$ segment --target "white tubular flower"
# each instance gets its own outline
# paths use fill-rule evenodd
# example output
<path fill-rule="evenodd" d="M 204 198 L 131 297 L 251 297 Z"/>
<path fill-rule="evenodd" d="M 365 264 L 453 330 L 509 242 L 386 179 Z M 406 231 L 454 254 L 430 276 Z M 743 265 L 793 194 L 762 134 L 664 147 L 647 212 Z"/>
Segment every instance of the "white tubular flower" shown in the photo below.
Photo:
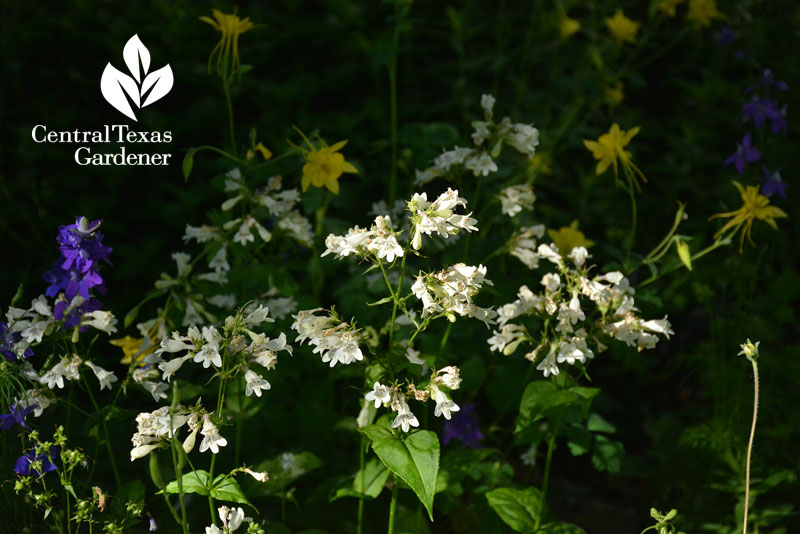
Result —
<path fill-rule="evenodd" d="M 491 120 L 493 112 L 493 108 L 495 104 L 496 100 L 491 94 L 482 94 L 480 104 L 484 111 L 485 116 L 487 120 Z"/>
<path fill-rule="evenodd" d="M 110 389 L 112 388 L 111 384 L 118 381 L 118 379 L 114 373 L 106 370 L 96 365 L 89 361 L 86 361 L 85 364 L 92 370 L 99 382 L 101 391 L 106 388 Z"/>
<path fill-rule="evenodd" d="M 445 270 L 425 275 L 419 275 L 412 287 L 413 294 L 423 302 L 423 317 L 434 314 L 444 313 L 450 321 L 454 321 L 456 314 L 462 316 L 473 317 L 483 321 L 488 326 L 495 323 L 496 311 L 489 309 L 480 308 L 473 303 L 472 299 L 484 284 L 492 285 L 491 281 L 485 278 L 487 268 L 481 265 L 475 267 L 460 263 L 449 267 Z"/>
<path fill-rule="evenodd" d="M 572 297 L 568 305 L 563 302 L 561 302 L 557 318 L 559 320 L 556 330 L 563 334 L 567 334 L 573 332 L 573 326 L 577 324 L 578 321 L 582 321 L 586 318 L 584 313 L 581 309 L 577 292 L 575 292 Z"/>
<path fill-rule="evenodd" d="M 187 242 L 193 239 L 198 243 L 203 243 L 215 239 L 219 239 L 220 235 L 220 230 L 216 227 L 204 225 L 199 227 L 193 227 L 187 224 L 183 238 L 183 241 Z"/>
<path fill-rule="evenodd" d="M 290 237 L 307 247 L 311 247 L 314 239 L 313 227 L 309 220 L 296 210 L 292 210 L 281 219 L 277 223 L 278 228 L 287 232 Z"/>
<path fill-rule="evenodd" d="M 253 518 L 246 517 L 242 508 L 240 507 L 232 509 L 226 506 L 223 506 L 218 509 L 218 513 L 223 525 L 224 531 L 223 529 L 224 534 L 229 534 L 239 529 L 243 522 L 251 522 Z M 210 527 L 206 527 L 207 534 Z"/>
<path fill-rule="evenodd" d="M 460 374 L 458 367 L 454 366 L 448 366 L 436 371 L 433 382 L 444 386 L 451 390 L 455 390 L 459 389 L 461 382 Z"/>
<path fill-rule="evenodd" d="M 542 278 L 540 283 L 545 289 L 547 293 L 554 293 L 558 292 L 561 286 L 561 279 L 559 275 L 554 273 L 546 273 Z"/>
<path fill-rule="evenodd" d="M 419 422 L 415 415 L 411 411 L 404 398 L 398 397 L 392 403 L 392 408 L 398 413 L 392 424 L 392 428 L 401 427 L 403 432 L 408 432 L 411 427 L 419 427 Z"/>
<path fill-rule="evenodd" d="M 274 322 L 274 319 L 268 317 L 269 312 L 269 308 L 262 305 L 258 305 L 256 309 L 250 312 L 244 319 L 244 323 L 248 325 L 255 325 L 260 324 L 266 322 Z"/>
<path fill-rule="evenodd" d="M 457 146 L 449 151 L 445 151 L 434 159 L 434 170 L 447 171 L 453 166 L 463 164 L 466 159 L 475 152 L 471 149 Z"/>
<path fill-rule="evenodd" d="M 501 202 L 501 210 L 503 214 L 513 217 L 519 213 L 524 209 L 532 210 L 535 201 L 535 197 L 532 186 L 526 184 L 522 184 L 508 187 L 502 190 L 498 196 Z"/>
<path fill-rule="evenodd" d="M 303 342 L 308 339 L 310 345 L 316 346 L 312 352 L 320 354 L 324 363 L 329 363 L 331 368 L 338 363 L 347 365 L 363 359 L 363 354 L 358 345 L 360 338 L 358 331 L 353 329 L 347 322 L 338 323 L 331 317 L 317 316 L 313 314 L 320 309 L 301 311 L 294 317 L 295 321 L 292 326 L 299 334 L 295 341 Z"/>
<path fill-rule="evenodd" d="M 441 416 L 450 421 L 452 412 L 456 412 L 460 410 L 460 407 L 454 402 L 435 385 L 431 385 L 431 396 L 436 403 L 434 415 L 438 417 Z"/>
<path fill-rule="evenodd" d="M 523 326 L 512 324 L 505 324 L 499 331 L 495 331 L 493 336 L 487 340 L 490 345 L 490 350 L 501 352 L 505 355 L 509 355 L 513 354 L 520 344 L 526 339 L 527 331 Z"/>
<path fill-rule="evenodd" d="M 477 155 L 473 155 L 465 161 L 465 167 L 472 171 L 475 176 L 486 176 L 490 173 L 497 172 L 498 168 L 496 164 L 490 155 L 484 152 Z"/>
<path fill-rule="evenodd" d="M 667 319 L 667 315 L 663 319 L 657 320 L 649 320 L 641 323 L 642 328 L 651 332 L 658 333 L 664 335 L 668 340 L 672 334 L 673 336 L 675 332 L 671 329 L 671 325 Z"/>
<path fill-rule="evenodd" d="M 191 270 L 190 262 L 192 257 L 188 254 L 181 252 L 174 252 L 171 256 L 175 261 L 177 265 L 177 269 L 178 277 L 181 278 L 188 274 Z"/>
<path fill-rule="evenodd" d="M 376 254 L 379 259 L 384 259 L 389 263 L 393 262 L 395 258 L 402 257 L 404 253 L 396 238 L 396 233 L 393 229 L 389 215 L 377 216 L 371 230 L 374 236 L 366 245 L 367 250 Z"/>
<path fill-rule="evenodd" d="M 257 481 L 263 483 L 267 481 L 269 477 L 267 472 L 257 472 L 253 471 L 248 468 L 244 468 L 243 471 L 253 477 Z"/>
<path fill-rule="evenodd" d="M 217 272 L 230 270 L 230 266 L 227 260 L 227 248 L 226 244 L 223 244 L 208 264 L 210 268 Z"/>
<path fill-rule="evenodd" d="M 218 428 L 210 420 L 210 415 L 205 413 L 204 417 L 202 430 L 199 432 L 204 436 L 199 448 L 199 452 L 204 452 L 210 449 L 213 454 L 217 454 L 219 451 L 219 447 L 227 446 L 227 440 L 219 434 Z"/>
<path fill-rule="evenodd" d="M 112 313 L 108 311 L 97 310 L 85 314 L 81 320 L 81 325 L 90 326 L 107 334 L 114 334 L 117 330 L 116 326 L 117 320 Z"/>
<path fill-rule="evenodd" d="M 560 268 L 564 268 L 564 263 L 562 258 L 558 252 L 557 247 L 551 243 L 550 245 L 542 244 L 538 246 L 537 252 L 539 256 L 543 257 Z"/>
<path fill-rule="evenodd" d="M 325 241 L 326 245 L 326 250 L 320 257 L 333 253 L 338 260 L 353 254 L 364 255 L 366 245 L 374 235 L 373 231 L 365 229 L 356 226 L 349 229 L 347 235 L 343 236 L 339 236 L 334 234 L 329 234 Z"/>
<path fill-rule="evenodd" d="M 379 408 L 382 404 L 385 405 L 391 402 L 391 389 L 388 387 L 383 385 L 376 381 L 373 386 L 373 390 L 368 392 L 364 397 L 367 403 L 374 402 L 375 408 Z"/>
<path fill-rule="evenodd" d="M 271 387 L 270 383 L 267 381 L 257 373 L 244 366 L 245 373 L 246 389 L 246 396 L 250 396 L 254 393 L 257 397 L 261 397 L 262 390 L 269 390 Z"/>
<path fill-rule="evenodd" d="M 197 363 L 202 363 L 204 368 L 208 368 L 212 364 L 218 367 L 222 367 L 221 355 L 219 353 L 219 343 L 221 339 L 215 327 L 203 327 L 202 333 L 203 337 L 206 342 L 198 352 L 194 356 L 193 361 Z"/>
<path fill-rule="evenodd" d="M 23 394 L 21 398 L 19 397 L 15 398 L 15 401 L 22 410 L 31 406 L 35 406 L 33 413 L 34 417 L 40 417 L 45 409 L 56 403 L 55 399 L 44 394 L 41 391 L 33 389 L 28 389 Z"/>
<path fill-rule="evenodd" d="M 536 369 L 542 371 L 545 378 L 549 377 L 551 375 L 558 375 L 560 371 L 557 365 L 556 360 L 556 348 L 554 345 L 550 345 L 550 350 L 546 357 L 537 365 Z"/>
<path fill-rule="evenodd" d="M 536 148 L 539 144 L 539 131 L 531 125 L 516 123 L 511 126 L 505 133 L 504 140 L 519 152 L 531 159 L 535 154 Z"/>
<path fill-rule="evenodd" d="M 578 246 L 573 248 L 568 257 L 573 260 L 575 266 L 579 269 L 583 267 L 586 261 L 586 259 L 591 257 L 586 248 L 582 246 Z"/>
<path fill-rule="evenodd" d="M 31 305 L 31 309 L 40 315 L 48 318 L 52 318 L 53 314 L 51 308 L 44 295 L 41 295 L 32 301 Z"/>
<path fill-rule="evenodd" d="M 176 373 L 184 363 L 193 357 L 192 353 L 185 356 L 180 357 L 167 361 L 165 360 L 158 363 L 158 368 L 163 372 L 162 380 L 170 381 L 172 375 Z"/>
<path fill-rule="evenodd" d="M 414 235 L 412 239 L 412 247 L 417 250 L 422 246 L 421 234 L 431 235 L 434 233 L 446 239 L 452 235 L 458 234 L 460 230 L 477 231 L 476 220 L 471 218 L 471 213 L 463 215 L 453 213 L 458 206 L 466 209 L 466 200 L 458 196 L 458 191 L 449 189 L 443 193 L 433 202 L 428 202 L 426 193 L 414 194 L 412 198 L 408 203 L 408 209 L 411 213 L 411 219 L 414 226 Z"/>

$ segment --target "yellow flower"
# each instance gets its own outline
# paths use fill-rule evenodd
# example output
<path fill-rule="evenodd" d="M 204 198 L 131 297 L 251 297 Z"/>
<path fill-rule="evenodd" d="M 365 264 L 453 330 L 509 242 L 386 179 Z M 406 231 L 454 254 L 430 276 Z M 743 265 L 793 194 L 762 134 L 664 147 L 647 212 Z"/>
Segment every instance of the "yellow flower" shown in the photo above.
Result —
<path fill-rule="evenodd" d="M 561 6 L 558 6 L 559 16 L 559 30 L 562 38 L 568 39 L 581 30 L 581 25 L 578 21 L 569 17 Z"/>
<path fill-rule="evenodd" d="M 139 353 L 140 348 L 144 342 L 144 338 L 134 338 L 128 335 L 123 338 L 113 339 L 109 341 L 112 345 L 120 347 L 123 351 L 124 355 L 120 363 L 125 364 L 131 364 L 135 356 L 138 363 L 147 355 L 155 351 L 157 346 L 153 345 L 140 354 Z"/>
<path fill-rule="evenodd" d="M 603 174 L 609 166 L 613 166 L 614 176 L 618 180 L 618 170 L 617 161 L 618 157 L 623 167 L 627 170 L 634 185 L 639 188 L 636 177 L 640 176 L 646 184 L 646 179 L 642 172 L 634 165 L 631 159 L 631 153 L 623 149 L 640 130 L 638 126 L 627 131 L 621 130 L 618 124 L 613 123 L 608 133 L 602 134 L 597 141 L 583 140 L 584 144 L 592 153 L 594 158 L 599 160 L 596 167 L 596 175 Z"/>
<path fill-rule="evenodd" d="M 558 230 L 548 229 L 548 234 L 558 249 L 559 253 L 563 256 L 567 257 L 574 247 L 582 246 L 588 248 L 594 245 L 593 241 L 587 239 L 584 235 L 578 228 L 578 220 L 573 220 L 569 227 L 562 227 Z"/>
<path fill-rule="evenodd" d="M 754 244 L 751 238 L 751 230 L 754 219 L 762 220 L 776 230 L 777 225 L 774 219 L 787 217 L 786 213 L 778 207 L 770 206 L 770 202 L 767 197 L 759 193 L 758 187 L 754 186 L 743 187 L 739 182 L 733 181 L 734 186 L 739 190 L 743 203 L 742 207 L 736 210 L 712 215 L 709 219 L 731 217 L 729 221 L 719 230 L 714 235 L 714 239 L 729 230 L 743 225 L 740 237 L 740 245 L 739 250 L 741 254 L 745 235 L 752 246 Z"/>
<path fill-rule="evenodd" d="M 547 175 L 552 174 L 552 155 L 548 152 L 538 150 L 530 161 L 529 170 L 531 174 L 538 172 Z"/>
<path fill-rule="evenodd" d="M 624 98 L 623 84 L 620 81 L 613 86 L 607 86 L 605 89 L 605 98 L 611 107 L 612 108 L 616 108 L 623 102 Z"/>
<path fill-rule="evenodd" d="M 715 0 L 689 0 L 688 11 L 686 16 L 686 20 L 691 23 L 694 28 L 698 30 L 702 27 L 709 27 L 714 18 L 723 18 L 723 16 L 717 9 Z"/>
<path fill-rule="evenodd" d="M 673 19 L 676 15 L 676 10 L 677 6 L 681 4 L 687 0 L 659 0 L 656 4 L 656 9 L 657 9 L 669 17 Z"/>
<path fill-rule="evenodd" d="M 232 60 L 229 73 L 233 73 L 239 65 L 238 43 L 238 39 L 240 35 L 252 29 L 254 25 L 249 18 L 240 19 L 237 15 L 231 14 L 224 14 L 216 9 L 212 9 L 213 19 L 204 15 L 199 18 L 200 20 L 209 24 L 222 34 L 220 41 L 213 50 L 209 58 L 209 72 L 212 60 L 216 55 L 216 65 L 218 73 L 225 73 L 227 68 L 227 59 L 232 56 Z"/>
<path fill-rule="evenodd" d="M 246 160 L 248 161 L 252 160 L 256 152 L 259 152 L 262 156 L 264 160 L 268 160 L 272 157 L 272 153 L 260 142 L 252 148 L 248 150 L 246 156 Z"/>
<path fill-rule="evenodd" d="M 632 20 L 625 16 L 622 10 L 618 9 L 613 17 L 606 17 L 605 22 L 610 32 L 619 45 L 624 41 L 630 43 L 634 43 L 638 31 L 639 23 Z"/>
<path fill-rule="evenodd" d="M 306 162 L 302 170 L 301 186 L 304 193 L 311 184 L 317 187 L 327 187 L 334 195 L 339 193 L 338 178 L 344 173 L 358 173 L 358 171 L 351 163 L 347 162 L 339 150 L 345 146 L 348 141 L 344 140 L 329 146 L 319 136 L 317 137 L 322 147 L 318 149 L 301 130 L 295 127 L 311 150 L 305 149 L 289 141 L 290 145 L 302 152 Z"/>

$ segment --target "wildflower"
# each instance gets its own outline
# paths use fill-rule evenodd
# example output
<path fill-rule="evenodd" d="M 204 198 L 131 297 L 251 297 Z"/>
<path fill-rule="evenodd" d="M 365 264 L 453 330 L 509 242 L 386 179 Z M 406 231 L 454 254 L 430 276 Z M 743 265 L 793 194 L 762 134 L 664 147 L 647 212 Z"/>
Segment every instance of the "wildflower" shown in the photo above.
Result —
<path fill-rule="evenodd" d="M 229 534 L 239 529 L 243 522 L 252 522 L 252 518 L 245 516 L 244 511 L 241 507 L 232 509 L 227 506 L 221 506 L 218 511 L 219 516 L 223 524 L 223 529 L 219 529 L 217 526 L 206 527 L 206 534 Z"/>
<path fill-rule="evenodd" d="M 764 182 L 761 188 L 761 194 L 767 197 L 769 197 L 776 193 L 783 198 L 786 198 L 786 182 L 781 177 L 780 173 L 781 169 L 779 169 L 774 172 L 769 171 L 766 166 L 762 166 L 764 175 L 762 181 Z"/>
<path fill-rule="evenodd" d="M 245 395 L 249 397 L 253 394 L 260 398 L 262 390 L 267 391 L 272 387 L 269 382 L 265 380 L 262 376 L 244 366 L 245 373 L 246 389 Z"/>
<path fill-rule="evenodd" d="M 481 308 L 475 305 L 472 300 L 484 284 L 493 285 L 491 281 L 485 278 L 487 268 L 481 265 L 475 267 L 460 263 L 449 267 L 445 270 L 429 274 L 420 274 L 412 286 L 412 293 L 423 303 L 423 312 L 422 316 L 443 314 L 453 323 L 456 319 L 456 315 L 473 317 L 484 322 L 488 326 L 494 324 L 495 310 Z"/>
<path fill-rule="evenodd" d="M 732 28 L 729 24 L 725 24 L 722 28 L 716 37 L 716 42 L 718 46 L 726 46 L 731 44 L 736 40 L 736 35 Z"/>
<path fill-rule="evenodd" d="M 368 392 L 365 396 L 367 403 L 374 401 L 375 408 L 379 408 L 383 404 L 388 404 L 391 400 L 390 388 L 381 384 L 376 381 L 373 386 L 373 390 Z"/>
<path fill-rule="evenodd" d="M 35 404 L 24 407 L 15 401 L 9 408 L 9 413 L 0 415 L 0 430 L 7 431 L 11 429 L 16 424 L 17 424 L 30 431 L 30 427 L 26 424 L 25 419 L 29 414 L 37 408 Z"/>
<path fill-rule="evenodd" d="M 562 227 L 557 230 L 550 229 L 547 232 L 560 253 L 560 254 L 568 258 L 575 247 L 583 247 L 588 248 L 594 245 L 594 242 L 586 238 L 584 234 L 578 229 L 579 222 L 574 219 L 568 227 Z"/>
<path fill-rule="evenodd" d="M 317 138 L 322 148 L 317 148 L 298 128 L 298 131 L 310 149 L 305 149 L 290 142 L 291 145 L 301 151 L 306 162 L 302 168 L 301 188 L 304 193 L 311 184 L 315 187 L 327 187 L 333 194 L 338 194 L 339 190 L 338 178 L 344 173 L 358 174 L 358 170 L 350 163 L 346 161 L 344 157 L 339 151 L 347 144 L 347 140 L 340 141 L 329 147 L 320 137 Z"/>
<path fill-rule="evenodd" d="M 199 452 L 203 452 L 210 449 L 213 454 L 217 454 L 219 451 L 219 447 L 227 446 L 227 440 L 219 434 L 218 428 L 211 422 L 209 414 L 205 414 L 202 430 L 199 432 L 204 436 L 199 448 Z"/>
<path fill-rule="evenodd" d="M 656 4 L 656 9 L 660 11 L 670 18 L 674 18 L 676 15 L 676 10 L 677 6 L 681 4 L 687 0 L 659 0 Z"/>
<path fill-rule="evenodd" d="M 688 7 L 688 11 L 686 17 L 687 22 L 690 22 L 697 31 L 702 27 L 708 27 L 715 18 L 723 18 L 723 16 L 717 9 L 715 0 L 689 0 Z"/>
<path fill-rule="evenodd" d="M 752 146 L 750 133 L 749 132 L 745 134 L 741 143 L 737 144 L 737 151 L 725 160 L 724 165 L 734 164 L 737 172 L 743 174 L 747 163 L 753 163 L 757 161 L 761 158 L 761 153 Z"/>
<path fill-rule="evenodd" d="M 491 120 L 493 113 L 493 108 L 495 104 L 496 100 L 491 94 L 482 94 L 480 104 L 483 110 L 484 110 L 484 114 L 487 120 Z"/>
<path fill-rule="evenodd" d="M 760 80 L 752 86 L 748 87 L 745 91 L 745 93 L 749 93 L 760 87 L 764 86 L 768 88 L 771 87 L 776 87 L 779 91 L 784 91 L 788 90 L 788 86 L 785 81 L 776 81 L 771 69 L 765 69 Z"/>
<path fill-rule="evenodd" d="M 743 105 L 742 109 L 743 123 L 752 119 L 757 129 L 760 129 L 768 119 L 772 130 L 776 134 L 786 129 L 787 124 L 785 116 L 785 106 L 779 110 L 775 102 L 769 99 L 757 97 L 753 97 L 752 100 Z"/>
<path fill-rule="evenodd" d="M 41 416 L 44 410 L 57 402 L 53 397 L 48 396 L 42 391 L 34 389 L 24 391 L 21 397 L 15 397 L 15 404 L 23 410 L 29 407 L 33 407 L 34 409 L 33 414 L 35 418 Z"/>
<path fill-rule="evenodd" d="M 221 339 L 215 327 L 203 327 L 202 332 L 202 336 L 206 342 L 198 352 L 194 356 L 193 361 L 197 363 L 202 363 L 204 368 L 208 368 L 212 364 L 216 367 L 222 367 L 222 362 L 219 350 L 219 344 Z"/>
<path fill-rule="evenodd" d="M 216 56 L 216 71 L 220 74 L 235 72 L 240 63 L 238 49 L 238 40 L 240 35 L 255 27 L 249 18 L 240 19 L 236 14 L 224 14 L 216 9 L 212 9 L 213 19 L 206 16 L 199 17 L 200 20 L 207 23 L 222 34 L 219 42 L 212 51 L 209 57 L 209 73 L 211 69 L 211 64 Z M 230 65 L 230 71 L 228 71 L 228 58 L 231 58 Z"/>
<path fill-rule="evenodd" d="M 753 222 L 757 219 L 762 220 L 773 228 L 777 230 L 776 218 L 784 218 L 788 216 L 784 211 L 777 207 L 771 206 L 768 198 L 758 192 L 758 188 L 754 186 L 742 186 L 738 181 L 733 181 L 734 186 L 739 190 L 743 203 L 742 207 L 736 210 L 712 215 L 709 219 L 721 217 L 728 217 L 732 218 L 722 228 L 715 233 L 714 238 L 733 228 L 741 228 L 740 244 L 739 251 L 742 252 L 743 244 L 746 235 L 749 242 L 754 245 L 750 235 Z"/>
<path fill-rule="evenodd" d="M 250 149 L 248 149 L 246 157 L 247 161 L 252 160 L 255 156 L 256 151 L 261 154 L 264 160 L 269 160 L 272 156 L 271 151 L 264 146 L 263 143 L 260 142 Z"/>
<path fill-rule="evenodd" d="M 42 478 L 46 473 L 58 470 L 54 462 L 55 458 L 58 454 L 58 446 L 51 446 L 48 454 L 36 454 L 36 450 L 31 450 L 18 458 L 15 464 L 14 471 L 21 476 L 31 476 L 31 474 L 38 475 L 37 478 Z"/>
<path fill-rule="evenodd" d="M 539 256 L 537 252 L 537 240 L 544 236 L 545 229 L 544 225 L 537 225 L 529 227 L 521 227 L 519 233 L 512 237 L 512 247 L 509 254 L 516 257 L 530 269 L 534 269 L 538 268 Z"/>
<path fill-rule="evenodd" d="M 630 43 L 634 43 L 638 31 L 639 23 L 632 20 L 624 15 L 622 9 L 617 9 L 613 17 L 606 17 L 605 20 L 607 28 L 619 46 L 624 41 Z"/>
<path fill-rule="evenodd" d="M 472 448 L 477 448 L 483 436 L 479 428 L 477 420 L 474 414 L 476 405 L 473 402 L 462 406 L 460 411 L 451 417 L 452 419 L 445 421 L 443 427 L 443 435 L 442 439 L 445 446 L 454 439 L 461 441 L 466 446 Z"/>
<path fill-rule="evenodd" d="M 560 372 L 560 370 L 556 362 L 556 350 L 557 350 L 555 345 L 551 345 L 550 350 L 546 357 L 537 365 L 536 369 L 542 371 L 545 378 L 549 377 L 551 375 L 557 376 Z"/>
<path fill-rule="evenodd" d="M 392 409 L 398 413 L 392 424 L 392 428 L 401 427 L 403 432 L 408 432 L 411 427 L 419 427 L 419 422 L 415 415 L 411 411 L 407 403 L 404 398 L 398 397 L 392 401 Z"/>
<path fill-rule="evenodd" d="M 459 412 L 460 407 L 434 384 L 430 387 L 431 393 L 431 397 L 436 403 L 434 414 L 436 417 L 443 416 L 446 420 L 450 420 L 453 412 Z"/>
<path fill-rule="evenodd" d="M 96 365 L 89 361 L 86 361 L 85 364 L 92 370 L 100 384 L 101 391 L 106 388 L 110 389 L 112 388 L 111 384 L 118 381 L 118 379 L 114 373 L 106 370 L 101 367 Z"/>
<path fill-rule="evenodd" d="M 29 358 L 33 356 L 33 351 L 23 339 L 21 333 L 16 331 L 10 331 L 9 326 L 4 322 L 0 321 L 0 351 L 7 361 L 17 361 L 19 357 L 25 358 Z"/>
<path fill-rule="evenodd" d="M 473 172 L 474 176 L 486 176 L 490 173 L 497 172 L 498 168 L 496 164 L 490 155 L 484 152 L 476 156 L 472 156 L 465 161 L 465 167 Z"/>
<path fill-rule="evenodd" d="M 759 353 L 759 349 L 760 341 L 757 341 L 754 345 L 748 338 L 746 343 L 740 345 L 741 349 L 742 349 L 738 355 L 745 355 L 749 360 L 753 361 L 758 359 Z"/>
<path fill-rule="evenodd" d="M 581 30 L 581 24 L 577 20 L 570 18 L 562 7 L 558 4 L 559 19 L 558 23 L 560 35 L 564 39 L 568 39 Z"/>
<path fill-rule="evenodd" d="M 498 196 L 501 202 L 502 207 L 501 209 L 503 214 L 513 217 L 519 213 L 524 209 L 533 209 L 535 198 L 532 186 L 525 184 L 511 186 L 502 190 Z"/>
<path fill-rule="evenodd" d="M 646 183 L 646 178 L 631 160 L 631 153 L 624 149 L 629 143 L 640 131 L 640 127 L 635 127 L 627 131 L 621 130 L 618 124 L 614 122 L 607 133 L 601 135 L 597 141 L 583 139 L 584 145 L 591 151 L 594 158 L 599 160 L 596 169 L 596 175 L 603 174 L 612 165 L 616 181 L 618 177 L 617 158 L 621 161 L 623 167 L 629 172 L 631 179 L 638 189 L 637 175 Z"/>

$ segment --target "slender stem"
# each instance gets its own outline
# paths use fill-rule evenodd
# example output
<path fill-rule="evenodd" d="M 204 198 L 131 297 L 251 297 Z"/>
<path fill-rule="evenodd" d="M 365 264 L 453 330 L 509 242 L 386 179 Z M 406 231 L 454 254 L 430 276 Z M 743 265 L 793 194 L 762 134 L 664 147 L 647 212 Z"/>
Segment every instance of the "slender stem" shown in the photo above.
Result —
<path fill-rule="evenodd" d="M 624 166 L 628 183 L 626 188 L 629 194 L 631 205 L 631 226 L 630 233 L 627 239 L 625 262 L 626 266 L 629 264 L 630 256 L 635 240 L 637 223 L 637 204 L 635 196 L 635 188 L 634 190 L 635 179 L 625 165 Z"/>
<path fill-rule="evenodd" d="M 398 487 L 399 485 L 396 476 L 393 475 L 393 483 L 390 508 L 389 515 L 388 534 L 394 534 L 394 525 L 398 491 L 399 491 Z"/>
<path fill-rule="evenodd" d="M 548 489 L 552 457 L 555 446 L 555 442 L 560 424 L 560 417 L 548 442 L 548 448 L 546 456 L 545 466 L 543 475 L 542 488 L 540 496 L 539 508 L 535 523 L 535 530 L 538 530 L 541 522 Z"/>
<path fill-rule="evenodd" d="M 116 463 L 104 414 L 102 414 L 86 379 L 85 376 L 81 376 L 81 378 L 92 403 L 101 421 L 101 426 L 105 440 L 106 448 L 110 461 L 115 481 L 116 486 L 118 490 L 122 487 L 122 483 Z"/>
<path fill-rule="evenodd" d="M 365 467 L 365 439 L 362 434 L 359 449 L 359 459 L 361 483 L 361 491 L 359 497 L 357 521 L 357 534 L 363 534 L 363 521 L 364 501 L 364 497 L 366 489 L 365 484 L 366 484 Z"/>
<path fill-rule="evenodd" d="M 409 252 L 407 247 L 403 255 L 401 263 L 401 268 L 398 281 L 397 289 L 395 290 L 393 295 L 394 299 L 389 334 L 389 347 L 391 351 L 394 335 L 394 326 L 398 307 L 400 300 L 399 296 L 402 289 L 402 286 L 405 268 L 406 260 Z M 414 229 L 412 227 L 412 235 Z"/>
<path fill-rule="evenodd" d="M 281 491 L 281 523 L 285 525 L 286 525 L 286 514 L 287 516 L 286 507 L 286 491 L 284 486 Z"/>
<path fill-rule="evenodd" d="M 229 79 L 223 79 L 223 86 L 227 108 L 229 132 L 230 137 L 231 149 L 235 154 L 237 148 L 235 137 L 233 113 L 229 87 L 230 81 Z"/>
<path fill-rule="evenodd" d="M 184 534 L 189 534 L 184 496 L 182 474 L 182 467 L 178 459 L 178 453 L 176 452 L 177 440 L 174 434 L 173 425 L 174 412 L 179 403 L 180 397 L 178 385 L 178 380 L 173 381 L 173 397 L 169 412 L 170 440 L 170 446 L 173 464 L 173 468 L 175 472 L 178 488 L 179 500 L 181 511 L 181 518 L 180 523 Z M 166 490 L 164 493 L 166 498 Z"/>
<path fill-rule="evenodd" d="M 389 207 L 393 206 L 396 197 L 397 181 L 397 165 L 398 143 L 397 139 L 398 129 L 397 106 L 397 65 L 400 25 L 400 0 L 395 0 L 395 23 L 393 37 L 393 45 L 391 57 L 388 66 L 388 71 L 390 95 L 390 129 L 391 159 L 389 193 Z"/>
<path fill-rule="evenodd" d="M 752 423 L 747 453 L 746 468 L 746 480 L 743 524 L 743 534 L 747 534 L 747 528 L 749 508 L 751 458 L 758 411 L 759 387 L 758 372 L 757 361 L 751 359 L 754 375 L 754 399 Z"/>
<path fill-rule="evenodd" d="M 197 152 L 201 150 L 207 150 L 212 151 L 220 155 L 238 163 L 244 165 L 248 163 L 241 159 L 226 151 L 213 146 L 207 145 L 192 148 Z M 270 162 L 279 159 L 275 158 L 274 160 L 270 160 Z M 282 155 L 278 158 L 285 156 Z"/>

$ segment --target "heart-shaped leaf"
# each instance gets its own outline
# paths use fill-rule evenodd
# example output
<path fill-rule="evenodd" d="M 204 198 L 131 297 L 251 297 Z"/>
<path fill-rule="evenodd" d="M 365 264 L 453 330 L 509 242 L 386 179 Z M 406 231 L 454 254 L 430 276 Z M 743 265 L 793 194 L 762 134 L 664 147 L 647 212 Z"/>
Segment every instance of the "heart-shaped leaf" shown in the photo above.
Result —
<path fill-rule="evenodd" d="M 429 517 L 433 520 L 432 512 L 439 462 L 440 449 L 437 435 L 433 432 L 425 430 L 416 431 L 401 438 L 395 437 L 391 430 L 379 425 L 370 425 L 360 429 L 371 441 L 373 449 L 384 465 L 406 483 L 416 494 L 429 513 Z"/>
<path fill-rule="evenodd" d="M 101 77 L 101 91 L 105 99 L 115 108 L 126 116 L 136 121 L 136 117 L 126 95 L 138 106 L 140 101 L 139 92 L 137 85 L 133 78 L 121 72 L 108 63 Z"/>
<path fill-rule="evenodd" d="M 515 532 L 533 532 L 536 526 L 536 518 L 539 512 L 540 500 L 540 493 L 538 489 L 532 487 L 522 490 L 511 488 L 498 488 L 485 494 L 489 504 L 506 524 L 510 526 Z"/>
<path fill-rule="evenodd" d="M 150 64 L 150 55 L 148 50 L 141 41 L 136 33 L 134 36 L 129 39 L 123 49 L 123 58 L 129 70 L 137 82 L 141 82 L 140 71 L 140 62 L 143 68 L 143 74 L 147 74 Z"/>
<path fill-rule="evenodd" d="M 181 479 L 183 488 L 183 493 L 196 493 L 202 495 L 209 495 L 209 473 L 204 470 L 197 470 L 183 475 Z M 169 494 L 174 494 L 179 492 L 177 479 L 171 482 L 162 490 Z"/>
<path fill-rule="evenodd" d="M 211 497 L 219 500 L 247 504 L 255 509 L 251 503 L 247 500 L 238 483 L 234 478 L 226 475 L 220 475 L 214 479 L 213 487 L 210 491 Z"/>
<path fill-rule="evenodd" d="M 170 65 L 167 65 L 149 74 L 148 74 L 142 83 L 141 94 L 142 98 L 150 90 L 145 100 L 141 105 L 142 108 L 160 99 L 170 91 L 173 85 L 174 79 Z"/>

